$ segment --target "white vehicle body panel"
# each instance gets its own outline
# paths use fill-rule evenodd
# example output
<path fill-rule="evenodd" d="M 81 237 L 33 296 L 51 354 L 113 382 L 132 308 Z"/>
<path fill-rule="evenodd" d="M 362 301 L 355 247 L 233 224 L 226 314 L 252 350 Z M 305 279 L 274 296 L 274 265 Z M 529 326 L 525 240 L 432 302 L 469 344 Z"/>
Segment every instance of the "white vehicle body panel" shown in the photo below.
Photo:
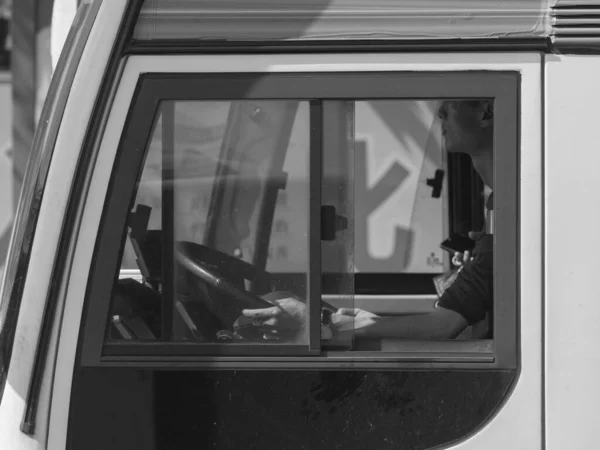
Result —
<path fill-rule="evenodd" d="M 75 361 L 75 352 L 88 276 L 106 192 L 118 144 L 139 74 L 155 72 L 315 72 L 340 71 L 408 71 L 517 70 L 522 75 L 521 126 L 520 144 L 523 151 L 521 158 L 521 267 L 520 294 L 522 299 L 520 312 L 521 322 L 528 325 L 521 329 L 521 372 L 513 393 L 499 412 L 481 431 L 454 448 L 473 449 L 540 448 L 542 440 L 542 347 L 541 343 L 542 329 L 542 159 L 541 144 L 542 115 L 541 56 L 537 54 L 419 54 L 408 55 L 313 54 L 309 55 L 269 55 L 203 56 L 133 56 L 128 59 L 112 107 L 112 112 L 103 135 L 99 156 L 95 166 L 86 202 L 70 278 L 60 339 L 51 418 L 50 449 L 64 449 L 67 427 L 72 375 Z"/>
<path fill-rule="evenodd" d="M 46 446 L 49 412 L 57 344 L 56 335 L 60 321 L 55 322 L 56 328 L 49 347 L 48 362 L 45 369 L 38 410 L 37 426 L 33 437 L 19 431 L 25 410 L 25 405 L 44 309 L 40 307 L 47 297 L 55 257 L 75 170 L 88 124 L 117 31 L 125 2 L 103 2 L 99 11 L 71 89 L 58 136 L 41 207 L 37 228 L 32 248 L 28 272 L 35 275 L 28 276 L 23 293 L 15 339 L 15 349 L 8 374 L 7 386 L 0 404 L 0 422 L 3 428 L 10 431 L 0 433 L 0 449 L 27 450 L 51 448 Z"/>
<path fill-rule="evenodd" d="M 545 276 L 545 348 L 546 352 L 545 381 L 547 450 L 571 448 L 595 448 L 597 443 L 598 400 L 600 396 L 600 355 L 597 348 L 600 337 L 600 286 L 598 279 L 596 255 L 600 245 L 600 235 L 593 230 L 600 219 L 600 210 L 597 206 L 600 153 L 598 146 L 598 118 L 597 105 L 600 94 L 598 79 L 600 61 L 597 56 L 563 56 L 549 57 L 545 69 L 546 80 L 545 91 L 546 120 L 545 135 L 545 225 L 546 229 L 545 244 L 546 271 Z"/>

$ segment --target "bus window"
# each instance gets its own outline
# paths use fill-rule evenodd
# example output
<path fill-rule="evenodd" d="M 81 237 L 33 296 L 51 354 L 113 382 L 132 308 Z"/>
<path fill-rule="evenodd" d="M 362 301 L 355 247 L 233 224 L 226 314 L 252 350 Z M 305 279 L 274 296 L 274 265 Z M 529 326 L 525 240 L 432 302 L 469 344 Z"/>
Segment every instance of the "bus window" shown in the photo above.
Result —
<path fill-rule="evenodd" d="M 514 74 L 450 74 L 443 85 L 435 75 L 381 74 L 178 75 L 143 77 L 120 146 L 113 190 L 106 206 L 105 221 L 114 231 L 101 233 L 97 252 L 113 252 L 99 258 L 114 263 L 114 279 L 108 279 L 109 270 L 97 274 L 112 289 L 91 289 L 89 317 L 107 317 L 102 327 L 88 320 L 87 333 L 105 355 L 152 354 L 155 350 L 171 356 L 304 356 L 306 364 L 318 364 L 318 358 L 351 358 L 385 354 L 399 359 L 418 351 L 439 362 L 468 361 L 497 365 L 514 364 L 516 355 L 514 280 L 502 269 L 502 285 L 495 280 L 494 261 L 516 261 L 514 223 L 505 216 L 494 220 L 494 198 L 513 209 L 515 192 L 503 184 L 494 188 L 492 174 L 499 163 L 513 170 L 511 155 L 516 151 L 516 125 L 506 118 L 514 116 L 517 101 Z M 494 244 L 498 238 L 508 243 L 499 250 Z M 290 97 L 285 87 L 294 85 L 294 97 Z M 498 147 L 510 149 L 500 154 L 494 151 Z"/>
<path fill-rule="evenodd" d="M 325 113 L 346 115 L 347 133 L 355 138 L 340 151 L 340 157 L 323 166 L 348 181 L 343 186 L 351 186 L 353 196 L 328 199 L 338 209 L 353 210 L 354 235 L 352 239 L 342 238 L 326 243 L 332 248 L 322 255 L 323 267 L 331 266 L 331 255 L 339 255 L 351 241 L 353 249 L 346 248 L 346 259 L 353 258 L 354 296 L 343 295 L 331 282 L 324 283 L 324 297 L 336 306 L 346 308 L 344 314 L 334 314 L 334 319 L 345 323 L 348 308 L 357 307 L 355 322 L 350 324 L 356 330 L 352 350 L 375 349 L 388 352 L 407 347 L 399 340 L 459 338 L 463 340 L 492 338 L 491 311 L 493 302 L 492 239 L 490 235 L 474 239 L 475 233 L 480 234 L 485 220 L 484 183 L 471 162 L 486 164 L 479 169 L 486 177 L 493 168 L 493 121 L 488 121 L 482 129 L 460 127 L 452 121 L 459 112 L 466 120 L 475 116 L 477 109 L 487 105 L 493 111 L 493 100 L 390 100 L 346 101 L 337 109 L 332 108 Z M 449 309 L 468 319 L 468 325 L 448 334 L 444 329 L 444 320 L 435 319 L 438 308 Z M 450 160 L 460 167 L 464 161 L 456 157 L 461 153 L 469 158 L 467 170 L 449 170 Z M 333 146 L 325 149 L 325 161 L 334 150 Z M 324 271 L 323 281 L 334 277 Z M 465 254 L 456 246 L 466 245 Z M 480 216 L 463 213 L 478 211 Z M 492 179 L 487 177 L 487 182 L 491 189 Z M 332 325 L 335 336 L 337 325 Z"/>
<path fill-rule="evenodd" d="M 441 273 L 447 266 L 447 259 L 438 244 L 444 239 L 448 218 L 445 202 L 447 191 L 444 187 L 444 175 L 440 176 L 437 186 L 428 186 L 427 179 L 434 178 L 436 170 L 447 171 L 443 164 L 441 130 L 435 118 L 438 101 L 379 100 L 355 102 L 355 199 L 357 219 L 357 271 L 372 273 Z"/>
<path fill-rule="evenodd" d="M 308 103 L 292 101 L 190 101 L 162 102 L 158 111 L 131 213 L 121 267 L 121 278 L 115 287 L 107 339 L 153 339 L 177 341 L 248 343 L 265 341 L 240 314 L 240 309 L 272 305 L 259 296 L 283 286 L 303 301 L 307 298 L 308 244 Z M 294 211 L 293 221 L 284 221 L 280 216 L 290 210 Z M 297 343 L 306 343 L 307 337 L 298 335 L 293 340 Z M 281 193 L 285 193 L 286 203 L 277 200 Z M 143 282 L 130 277 L 137 271 Z M 284 339 L 274 339 L 266 343 L 282 343 Z"/>

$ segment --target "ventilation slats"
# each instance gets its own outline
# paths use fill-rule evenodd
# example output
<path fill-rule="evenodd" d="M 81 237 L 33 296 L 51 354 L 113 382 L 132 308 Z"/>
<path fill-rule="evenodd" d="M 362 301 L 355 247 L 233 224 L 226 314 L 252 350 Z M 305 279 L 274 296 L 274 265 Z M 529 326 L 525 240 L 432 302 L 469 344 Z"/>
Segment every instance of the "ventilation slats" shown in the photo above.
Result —
<path fill-rule="evenodd" d="M 551 41 L 554 47 L 558 49 L 562 47 L 584 47 L 597 48 L 600 43 L 600 2 L 596 5 L 589 2 L 579 5 L 570 2 L 568 6 L 563 6 L 559 5 L 552 8 L 551 15 Z"/>

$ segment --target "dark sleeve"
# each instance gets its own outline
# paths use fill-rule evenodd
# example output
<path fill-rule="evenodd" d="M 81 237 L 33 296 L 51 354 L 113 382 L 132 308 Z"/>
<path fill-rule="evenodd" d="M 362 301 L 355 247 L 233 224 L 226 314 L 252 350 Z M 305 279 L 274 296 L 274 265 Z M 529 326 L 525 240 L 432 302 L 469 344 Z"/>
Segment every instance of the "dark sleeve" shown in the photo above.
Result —
<path fill-rule="evenodd" d="M 473 260 L 465 264 L 450 287 L 445 290 L 440 299 L 439 306 L 452 310 L 462 315 L 471 325 L 484 319 L 486 312 L 492 310 L 493 300 L 493 235 L 485 235 L 479 238 L 473 251 Z"/>

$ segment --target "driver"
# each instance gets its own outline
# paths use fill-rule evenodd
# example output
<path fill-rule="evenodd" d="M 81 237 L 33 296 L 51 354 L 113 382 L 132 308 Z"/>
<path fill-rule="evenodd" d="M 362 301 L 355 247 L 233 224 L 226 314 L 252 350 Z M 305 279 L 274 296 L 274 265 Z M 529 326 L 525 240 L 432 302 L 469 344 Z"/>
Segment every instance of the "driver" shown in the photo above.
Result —
<path fill-rule="evenodd" d="M 342 308 L 331 314 L 329 325 L 335 337 L 349 333 L 365 337 L 417 339 L 449 339 L 457 337 L 468 325 L 472 325 L 484 319 L 487 312 L 492 311 L 493 297 L 493 235 L 480 233 L 476 237 L 476 244 L 469 258 L 464 258 L 459 271 L 451 284 L 442 292 L 431 313 L 413 316 L 382 317 L 364 310 Z M 485 184 L 493 190 L 493 100 L 444 100 L 437 111 L 442 123 L 442 132 L 446 151 L 467 153 L 471 157 L 473 165 Z M 261 309 L 247 309 L 242 311 L 243 315 L 268 338 L 298 341 L 305 341 L 308 317 L 306 304 L 294 296 L 279 293 L 268 299 L 274 306 Z M 486 208 L 493 208 L 493 195 L 491 193 Z"/>

